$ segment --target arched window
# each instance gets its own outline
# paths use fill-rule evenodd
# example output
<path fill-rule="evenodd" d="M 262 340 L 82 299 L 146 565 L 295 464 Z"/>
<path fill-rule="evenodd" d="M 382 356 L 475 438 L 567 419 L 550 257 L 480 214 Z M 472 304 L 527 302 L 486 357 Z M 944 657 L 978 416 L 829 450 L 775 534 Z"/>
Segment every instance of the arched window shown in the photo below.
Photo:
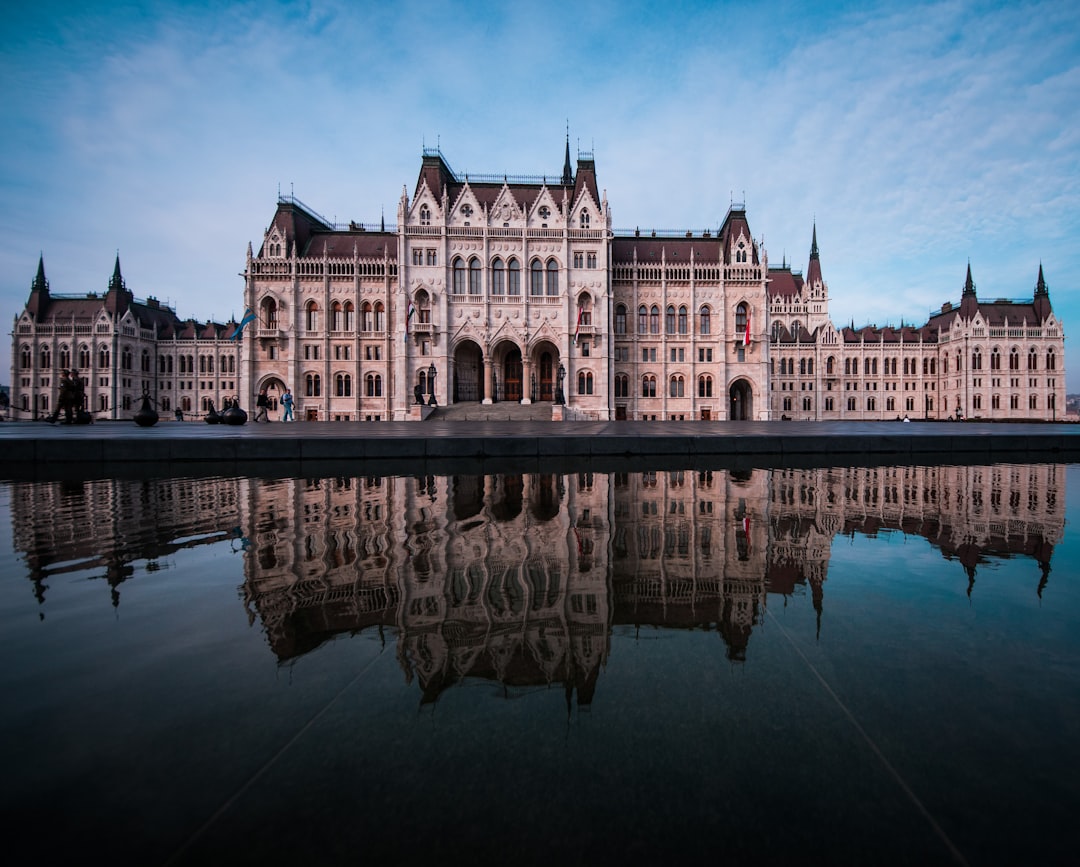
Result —
<path fill-rule="evenodd" d="M 592 326 L 591 304 L 592 300 L 588 293 L 582 293 L 578 299 L 578 306 L 579 310 L 576 322 L 583 326 Z"/>
<path fill-rule="evenodd" d="M 1051 371 L 1056 369 L 1056 360 L 1054 350 L 1055 349 L 1051 348 L 1047 350 L 1046 361 L 1046 369 Z"/>
<path fill-rule="evenodd" d="M 669 391 L 670 397 L 684 397 L 684 378 L 680 375 L 671 375 L 669 382 Z"/>
<path fill-rule="evenodd" d="M 349 397 L 352 395 L 351 378 L 350 374 L 344 374 L 338 373 L 335 378 L 335 392 L 338 397 Z"/>
<path fill-rule="evenodd" d="M 313 301 L 309 301 L 305 308 L 305 314 L 306 330 L 310 332 L 318 331 L 319 326 L 319 321 L 318 317 L 319 309 L 317 303 Z"/>
<path fill-rule="evenodd" d="M 331 324 L 330 326 L 332 331 L 338 331 L 342 330 L 343 320 L 341 304 L 336 301 L 332 302 L 330 310 L 331 314 Z"/>
<path fill-rule="evenodd" d="M 374 330 L 377 332 L 382 332 L 386 330 L 385 315 L 385 308 L 382 302 L 379 301 L 374 304 Z"/>
<path fill-rule="evenodd" d="M 835 358 L 832 356 L 828 356 L 826 363 L 826 375 L 834 375 L 835 365 Z"/>
<path fill-rule="evenodd" d="M 583 209 L 580 215 L 579 225 L 581 229 L 589 229 L 591 220 L 589 211 L 587 209 Z"/>
<path fill-rule="evenodd" d="M 1028 354 L 1028 360 L 1027 369 L 1032 371 L 1037 370 L 1037 352 L 1035 348 L 1031 347 Z M 62 362 L 60 366 L 64 366 Z"/>
<path fill-rule="evenodd" d="M 419 214 L 421 225 L 430 225 L 431 219 L 431 215 L 430 210 L 426 204 L 421 207 Z"/>
<path fill-rule="evenodd" d="M 549 259 L 547 263 L 546 272 L 547 279 L 546 284 L 546 291 L 548 296 L 555 296 L 559 294 L 558 263 L 553 259 Z"/>
<path fill-rule="evenodd" d="M 20 357 L 20 368 L 28 370 L 32 367 L 32 353 L 30 347 L 25 345 L 21 348 Z"/>
<path fill-rule="evenodd" d="M 269 329 L 276 329 L 278 324 L 278 306 L 275 300 L 271 298 L 265 298 L 261 305 L 261 313 L 260 320 Z"/>
<path fill-rule="evenodd" d="M 469 261 L 469 278 L 468 291 L 470 295 L 481 295 L 481 268 L 479 260 L 474 257 Z"/>
<path fill-rule="evenodd" d="M 1018 349 L 1014 347 L 1010 350 L 1009 369 L 1017 372 L 1020 368 L 1020 358 Z"/>
<path fill-rule="evenodd" d="M 972 360 L 971 364 L 972 370 L 982 370 L 982 360 L 981 351 L 979 348 L 975 348 L 972 353 Z"/>
<path fill-rule="evenodd" d="M 507 292 L 508 296 L 520 296 L 521 290 L 520 265 L 516 259 L 511 258 L 508 262 L 507 277 Z"/>
<path fill-rule="evenodd" d="M 616 398 L 629 398 L 628 383 L 628 377 L 624 374 L 620 374 L 615 377 L 614 385 Z"/>
<path fill-rule="evenodd" d="M 673 305 L 669 305 L 666 309 L 665 324 L 665 330 L 667 334 L 672 335 L 675 333 L 676 327 L 676 313 Z"/>
<path fill-rule="evenodd" d="M 638 311 L 638 334 L 646 334 L 648 330 L 648 311 L 646 305 L 640 305 Z"/>
<path fill-rule="evenodd" d="M 70 351 L 66 344 L 60 346 L 58 356 L 60 369 L 71 368 L 71 358 Z"/>
<path fill-rule="evenodd" d="M 678 333 L 685 336 L 688 332 L 688 323 L 687 308 L 684 306 L 680 306 L 678 310 Z"/>
<path fill-rule="evenodd" d="M 654 375 L 647 374 L 642 377 L 642 397 L 647 398 L 652 397 L 656 397 L 656 379 Z"/>
<path fill-rule="evenodd" d="M 368 373 L 365 380 L 366 386 L 366 395 L 369 397 L 382 397 L 382 379 L 380 375 Z"/>
<path fill-rule="evenodd" d="M 615 335 L 625 335 L 627 324 L 627 311 L 626 306 L 620 303 L 615 307 L 614 328 Z"/>
<path fill-rule="evenodd" d="M 711 311 L 707 306 L 701 306 L 699 314 L 699 330 L 701 335 L 710 335 Z"/>
<path fill-rule="evenodd" d="M 582 371 L 578 373 L 578 395 L 593 395 L 593 376 L 592 372 Z"/>
<path fill-rule="evenodd" d="M 40 354 L 40 369 L 44 370 L 48 370 L 52 368 L 51 355 L 51 351 L 49 347 L 41 347 Z"/>
<path fill-rule="evenodd" d="M 305 395 L 308 397 L 316 397 L 321 396 L 321 379 L 319 375 L 308 373 L 305 378 Z"/>
<path fill-rule="evenodd" d="M 206 368 L 206 364 L 207 360 L 206 356 L 200 356 L 199 360 L 200 374 L 205 375 L 207 371 Z"/>
<path fill-rule="evenodd" d="M 374 325 L 373 308 L 370 302 L 364 301 L 361 309 L 362 319 L 362 331 L 369 332 L 373 330 Z"/>
<path fill-rule="evenodd" d="M 452 294 L 459 295 L 465 294 L 466 290 L 466 269 L 464 261 L 459 257 L 455 257 L 452 264 Z"/>
<path fill-rule="evenodd" d="M 735 309 L 735 324 L 736 336 L 741 339 L 745 333 L 747 322 L 748 308 L 745 302 L 740 302 Z M 793 333 L 797 334 L 797 329 L 793 329 Z"/>
<path fill-rule="evenodd" d="M 1001 359 L 1000 352 L 997 347 L 994 347 L 991 353 L 990 366 L 990 370 L 1001 370 Z"/>
<path fill-rule="evenodd" d="M 111 354 L 109 349 L 105 344 L 99 347 L 98 365 L 99 369 L 105 370 L 111 368 Z"/>
<path fill-rule="evenodd" d="M 539 296 L 543 295 L 543 265 L 538 259 L 534 259 L 530 266 L 530 296 Z"/>
<path fill-rule="evenodd" d="M 701 398 L 711 398 L 713 395 L 713 380 L 711 376 L 707 375 L 703 375 L 698 377 L 698 396 Z"/>
<path fill-rule="evenodd" d="M 349 301 L 344 303 L 343 314 L 344 319 L 343 324 L 343 329 L 348 332 L 353 332 L 355 329 L 355 308 L 353 302 Z"/>
<path fill-rule="evenodd" d="M 502 296 L 505 292 L 505 270 L 503 260 L 497 257 L 492 261 L 491 286 L 491 294 Z"/>
<path fill-rule="evenodd" d="M 660 334 L 660 315 L 658 306 L 654 305 L 650 309 L 650 314 L 649 329 L 651 334 Z"/>

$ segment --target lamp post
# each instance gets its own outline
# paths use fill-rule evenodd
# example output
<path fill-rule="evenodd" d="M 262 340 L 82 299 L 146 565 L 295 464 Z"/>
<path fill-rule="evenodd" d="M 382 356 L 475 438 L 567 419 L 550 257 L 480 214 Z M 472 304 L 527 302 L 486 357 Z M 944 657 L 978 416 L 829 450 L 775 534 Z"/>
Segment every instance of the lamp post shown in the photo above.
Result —
<path fill-rule="evenodd" d="M 428 372 L 428 377 L 429 395 L 428 406 L 437 406 L 437 403 L 435 393 L 435 384 L 437 373 L 435 365 L 433 363 L 429 365 Z"/>
<path fill-rule="evenodd" d="M 559 405 L 565 404 L 565 397 L 563 389 L 563 383 L 566 371 L 564 365 L 560 362 L 557 372 L 557 382 L 555 398 L 555 403 Z"/>

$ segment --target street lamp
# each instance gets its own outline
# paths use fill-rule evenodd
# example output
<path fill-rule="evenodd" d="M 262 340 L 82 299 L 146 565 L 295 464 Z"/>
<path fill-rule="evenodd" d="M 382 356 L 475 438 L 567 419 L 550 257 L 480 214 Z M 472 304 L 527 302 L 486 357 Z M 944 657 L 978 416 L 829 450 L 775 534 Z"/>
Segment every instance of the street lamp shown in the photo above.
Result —
<path fill-rule="evenodd" d="M 555 403 L 559 405 L 565 404 L 565 397 L 563 388 L 563 384 L 566 372 L 564 365 L 560 362 L 557 372 L 557 383 L 555 399 Z"/>
<path fill-rule="evenodd" d="M 433 363 L 429 365 L 428 372 L 428 377 L 429 395 L 428 406 L 437 406 L 435 394 L 435 383 L 437 372 L 435 365 Z"/>

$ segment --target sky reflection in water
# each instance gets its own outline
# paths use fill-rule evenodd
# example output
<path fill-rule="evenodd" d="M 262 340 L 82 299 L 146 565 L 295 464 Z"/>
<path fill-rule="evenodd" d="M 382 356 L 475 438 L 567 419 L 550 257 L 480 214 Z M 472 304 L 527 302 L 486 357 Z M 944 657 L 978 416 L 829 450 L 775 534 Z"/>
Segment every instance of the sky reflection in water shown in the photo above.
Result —
<path fill-rule="evenodd" d="M 19 842 L 45 859 L 94 850 L 122 863 L 337 861 L 376 857 L 412 864 L 462 851 L 473 861 L 596 863 L 628 858 L 727 858 L 739 861 L 989 863 L 1071 860 L 1071 823 L 1080 790 L 1071 770 L 1080 765 L 1080 583 L 1077 579 L 1077 467 L 1011 466 L 286 480 L 231 478 L 0 484 L 0 529 L 15 555 L 0 571 L 0 638 L 7 660 L 0 731 L 8 778 L 3 808 Z"/>

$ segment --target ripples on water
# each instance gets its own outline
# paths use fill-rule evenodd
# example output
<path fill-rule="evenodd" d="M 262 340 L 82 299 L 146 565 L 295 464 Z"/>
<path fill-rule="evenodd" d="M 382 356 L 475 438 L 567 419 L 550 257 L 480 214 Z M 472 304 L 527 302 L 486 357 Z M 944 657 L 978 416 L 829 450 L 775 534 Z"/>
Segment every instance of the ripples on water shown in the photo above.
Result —
<path fill-rule="evenodd" d="M 526 835 L 532 860 L 602 861 L 616 854 L 697 857 L 722 843 L 731 856 L 811 860 L 995 860 L 1004 853 L 1057 860 L 1060 838 L 1045 823 L 1077 805 L 1077 785 L 1060 771 L 1080 756 L 1076 746 L 1078 590 L 1066 525 L 1066 467 L 1049 465 L 287 479 L 209 478 L 12 483 L 5 487 L 15 561 L 3 569 L 3 645 L 16 670 L 7 674 L 4 740 L 38 747 L 9 750 L 18 799 L 6 804 L 30 828 L 61 828 L 38 845 L 57 854 L 115 811 L 146 813 L 137 830 L 125 827 L 117 850 L 131 860 L 202 859 L 214 852 L 243 860 L 346 851 L 417 862 L 452 844 L 492 862 Z M 305 831 L 280 824 L 294 810 L 306 817 Z"/>

